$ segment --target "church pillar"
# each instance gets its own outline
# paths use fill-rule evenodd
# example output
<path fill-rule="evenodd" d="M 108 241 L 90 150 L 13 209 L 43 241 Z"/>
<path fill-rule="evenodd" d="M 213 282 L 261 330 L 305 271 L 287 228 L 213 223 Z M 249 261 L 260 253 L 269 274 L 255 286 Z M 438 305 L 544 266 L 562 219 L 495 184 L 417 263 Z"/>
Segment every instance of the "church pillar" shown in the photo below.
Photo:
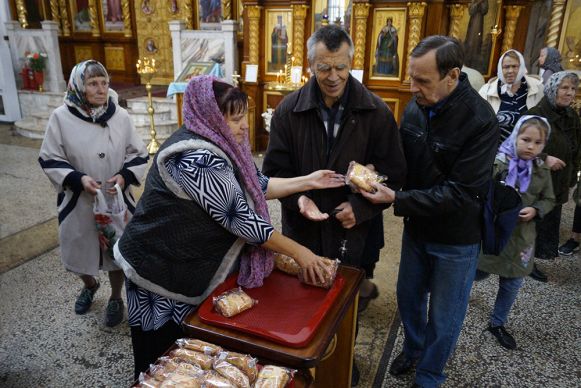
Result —
<path fill-rule="evenodd" d="M 522 6 L 505 6 L 505 17 L 506 21 L 504 34 L 502 46 L 501 51 L 503 53 L 512 48 L 514 40 L 515 33 L 516 27 L 521 10 L 525 8 Z"/>
<path fill-rule="evenodd" d="M 559 37 L 560 29 L 563 23 L 564 12 L 565 8 L 566 0 L 553 0 L 548 32 L 546 37 L 545 46 L 548 47 L 557 47 Z"/>
<path fill-rule="evenodd" d="M 407 53 L 408 59 L 412 51 L 419 42 L 420 42 L 422 34 L 422 22 L 425 10 L 427 4 L 424 2 L 413 2 L 415 3 L 407 2 L 409 23 L 408 42 L 408 51 Z M 405 76 L 404 80 L 409 79 L 409 71 L 407 67 L 406 68 Z"/>
<path fill-rule="evenodd" d="M 370 4 L 366 3 L 354 3 L 353 8 L 354 22 L 355 26 L 354 33 L 354 42 L 355 48 L 353 65 L 353 69 L 364 70 L 365 52 L 366 42 L 367 26 Z"/>

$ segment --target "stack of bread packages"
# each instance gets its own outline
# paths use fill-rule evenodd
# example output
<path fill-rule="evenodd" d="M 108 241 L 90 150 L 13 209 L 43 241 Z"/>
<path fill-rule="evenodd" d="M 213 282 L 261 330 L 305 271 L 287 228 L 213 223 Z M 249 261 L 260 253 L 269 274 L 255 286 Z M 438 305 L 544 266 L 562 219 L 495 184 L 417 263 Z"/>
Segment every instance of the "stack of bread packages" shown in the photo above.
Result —
<path fill-rule="evenodd" d="M 306 284 L 328 289 L 333 285 L 337 272 L 340 261 L 327 258 L 324 258 L 325 270 L 323 271 L 324 281 L 318 280 L 315 282 L 311 282 L 305 277 L 301 268 L 295 260 L 288 256 L 276 253 L 274 256 L 275 266 L 277 269 L 290 275 L 297 276 L 300 281 Z"/>
<path fill-rule="evenodd" d="M 168 356 L 160 357 L 155 364 L 150 366 L 149 371 L 141 374 L 137 387 L 148 388 L 177 387 L 192 388 L 285 388 L 296 371 L 272 365 L 260 367 L 256 359 L 248 355 L 227 351 L 216 345 L 196 339 L 184 338 L 176 340 L 177 348 L 171 351 Z"/>

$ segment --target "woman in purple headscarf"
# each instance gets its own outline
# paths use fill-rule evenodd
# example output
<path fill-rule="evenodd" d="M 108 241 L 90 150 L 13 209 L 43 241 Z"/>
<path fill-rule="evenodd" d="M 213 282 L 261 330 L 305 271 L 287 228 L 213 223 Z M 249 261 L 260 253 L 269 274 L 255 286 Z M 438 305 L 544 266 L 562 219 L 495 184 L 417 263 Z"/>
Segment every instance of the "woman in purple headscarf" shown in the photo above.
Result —
<path fill-rule="evenodd" d="M 155 158 L 134 216 L 115 248 L 115 258 L 127 277 L 128 307 L 135 361 L 136 378 L 182 334 L 180 325 L 185 316 L 204 300 L 231 273 L 239 271 L 238 284 L 245 287 L 260 287 L 273 268 L 272 250 L 293 257 L 301 267 L 305 276 L 313 280 L 323 277 L 324 263 L 313 252 L 275 231 L 270 223 L 266 199 L 280 198 L 301 191 L 342 186 L 344 177 L 329 170 L 321 170 L 304 177 L 288 178 L 268 178 L 260 173 L 253 161 L 248 141 L 247 96 L 237 88 L 209 76 L 192 78 L 185 92 L 183 114 L 185 125 L 177 131 L 162 145 Z M 308 214 L 313 219 L 326 219 L 328 214 Z"/>

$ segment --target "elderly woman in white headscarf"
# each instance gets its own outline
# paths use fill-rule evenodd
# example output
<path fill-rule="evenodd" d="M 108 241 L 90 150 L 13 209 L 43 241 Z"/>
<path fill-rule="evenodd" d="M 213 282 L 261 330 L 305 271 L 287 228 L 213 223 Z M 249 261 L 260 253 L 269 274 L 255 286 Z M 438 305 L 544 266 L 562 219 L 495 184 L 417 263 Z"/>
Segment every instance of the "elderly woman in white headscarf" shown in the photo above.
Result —
<path fill-rule="evenodd" d="M 515 125 L 519 118 L 529 109 L 537 105 L 543 96 L 543 85 L 539 78 L 527 75 L 524 58 L 521 53 L 511 48 L 500 57 L 497 68 L 497 77 L 492 78 L 485 85 L 480 88 L 479 94 L 490 103 L 496 114 L 501 132 L 501 142 L 510 136 Z"/>
<path fill-rule="evenodd" d="M 115 193 L 114 185 L 118 184 L 123 190 L 123 197 L 129 211 L 133 212 L 135 203 L 129 185 L 138 185 L 146 169 L 148 156 L 145 146 L 136 131 L 127 111 L 118 105 L 117 95 L 109 86 L 109 75 L 102 64 L 91 59 L 78 64 L 72 69 L 63 105 L 54 110 L 49 119 L 39 158 L 40 165 L 58 192 L 57 199 L 61 256 L 64 267 L 79 276 L 84 286 L 75 303 L 75 313 L 84 315 L 89 309 L 99 286 L 99 270 L 108 271 L 111 287 L 111 294 L 107 307 L 105 321 L 106 326 L 115 326 L 123 320 L 124 307 L 121 297 L 124 275 L 114 262 L 108 250 L 101 247 L 93 213 L 93 204 L 96 191 L 106 184 L 109 194 Z"/>

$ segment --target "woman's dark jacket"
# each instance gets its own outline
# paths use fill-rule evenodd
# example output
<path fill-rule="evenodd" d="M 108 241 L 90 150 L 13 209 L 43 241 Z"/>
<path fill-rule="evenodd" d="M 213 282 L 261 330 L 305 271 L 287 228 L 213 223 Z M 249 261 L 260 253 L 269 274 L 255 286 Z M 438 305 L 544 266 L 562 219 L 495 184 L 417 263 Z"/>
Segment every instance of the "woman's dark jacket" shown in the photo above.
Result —
<path fill-rule="evenodd" d="M 388 176 L 388 186 L 398 190 L 403 184 L 406 168 L 396 123 L 386 104 L 377 96 L 370 92 L 359 82 L 350 76 L 348 82 L 348 94 L 338 134 L 328 159 L 326 153 L 327 137 L 319 107 L 318 86 L 314 77 L 300 89 L 286 96 L 276 109 L 271 121 L 270 141 L 263 165 L 263 174 L 273 177 L 294 177 L 308 174 L 320 169 L 330 169 L 342 174 L 346 173 L 350 162 L 355 161 L 365 165 L 371 163 L 380 173 Z M 359 266 L 371 219 L 381 213 L 386 206 L 373 205 L 359 194 L 352 193 L 348 187 L 344 187 L 295 194 L 282 200 L 282 233 L 306 246 L 317 254 L 333 258 L 341 257 L 339 250 L 342 240 L 347 240 L 344 262 Z M 349 200 L 356 217 L 357 225 L 350 229 L 344 229 L 334 217 L 322 222 L 312 222 L 300 214 L 297 202 L 299 195 L 308 195 L 322 212 L 330 213 L 342 203 Z"/>
<path fill-rule="evenodd" d="M 573 186 L 577 181 L 577 173 L 581 159 L 581 125 L 579 117 L 572 108 L 557 108 L 552 106 L 545 96 L 538 104 L 529 110 L 526 114 L 543 116 L 548 120 L 551 126 L 551 134 L 543 152 L 548 155 L 556 157 L 562 160 L 566 163 L 566 167 L 560 170 L 551 172 L 554 193 L 557 204 L 564 204 L 568 201 L 569 188 Z"/>
<path fill-rule="evenodd" d="M 400 131 L 408 168 L 404 191 L 397 192 L 394 207 L 395 215 L 404 217 L 406 231 L 413 237 L 425 242 L 460 245 L 478 243 L 481 239 L 481 214 L 482 202 L 492 171 L 493 162 L 498 148 L 499 131 L 497 119 L 491 107 L 470 85 L 465 74 L 461 73 L 459 84 L 447 98 L 433 110 L 431 119 L 427 109 L 417 104 L 415 97 L 406 107 Z"/>

